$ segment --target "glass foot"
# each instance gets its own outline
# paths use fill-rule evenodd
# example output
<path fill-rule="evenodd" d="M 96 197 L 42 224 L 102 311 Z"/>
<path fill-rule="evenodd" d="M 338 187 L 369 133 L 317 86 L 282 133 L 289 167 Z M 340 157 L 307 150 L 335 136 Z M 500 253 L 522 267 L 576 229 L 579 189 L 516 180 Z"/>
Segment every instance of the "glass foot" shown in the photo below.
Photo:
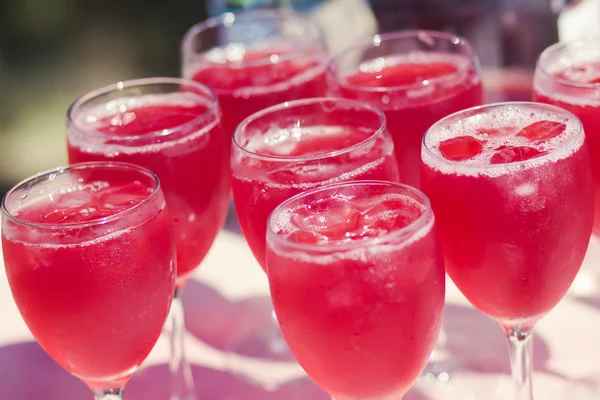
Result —
<path fill-rule="evenodd" d="M 197 399 L 195 395 L 191 395 L 188 397 L 187 398 L 183 398 L 177 395 L 171 395 L 170 400 L 197 400 Z"/>
<path fill-rule="evenodd" d="M 424 383 L 429 384 L 445 383 L 449 382 L 454 371 L 454 364 L 449 360 L 445 360 L 441 361 L 431 361 L 427 364 L 422 373 L 420 378 Z"/>
<path fill-rule="evenodd" d="M 432 353 L 428 363 L 421 374 L 421 380 L 428 384 L 439 383 L 447 383 L 451 378 L 451 376 L 456 367 L 451 354 L 448 351 L 446 347 L 447 342 L 446 339 L 446 332 L 444 328 L 441 329 L 434 351 Z"/>

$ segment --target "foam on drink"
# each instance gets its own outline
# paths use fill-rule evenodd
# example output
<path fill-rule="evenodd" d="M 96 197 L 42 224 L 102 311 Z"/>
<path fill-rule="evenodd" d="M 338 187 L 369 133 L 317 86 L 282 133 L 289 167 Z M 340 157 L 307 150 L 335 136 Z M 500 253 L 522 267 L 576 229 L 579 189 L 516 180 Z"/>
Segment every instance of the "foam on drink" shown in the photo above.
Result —
<path fill-rule="evenodd" d="M 454 94 L 455 89 L 463 90 L 466 83 L 470 86 L 478 84 L 480 80 L 479 75 L 473 72 L 471 59 L 462 55 L 455 55 L 443 53 L 414 51 L 408 53 L 376 58 L 361 63 L 356 71 L 344 71 L 350 74 L 341 78 L 342 84 L 351 85 L 365 91 L 384 91 L 393 88 L 403 88 L 402 97 L 405 101 L 395 98 L 393 102 L 384 98 L 381 100 L 385 108 L 393 109 L 398 108 L 403 108 L 410 104 L 431 98 L 444 98 Z"/>
<path fill-rule="evenodd" d="M 372 81 L 373 86 L 397 86 L 423 83 L 424 80 L 434 79 L 444 77 L 448 77 L 469 67 L 471 60 L 461 55 L 455 55 L 444 53 L 414 51 L 404 54 L 400 54 L 377 58 L 362 62 L 359 66 L 359 72 L 371 75 L 383 71 L 387 68 L 405 67 L 412 72 L 414 67 L 418 66 L 422 68 L 419 73 L 412 73 L 409 75 L 395 75 L 391 78 L 395 80 L 389 84 L 382 84 L 376 81 Z M 355 75 L 345 78 L 351 83 L 360 83 L 364 84 L 370 82 L 355 82 L 356 80 L 360 81 L 359 77 Z M 385 82 L 387 77 L 380 76 L 376 79 Z"/>
<path fill-rule="evenodd" d="M 248 138 L 244 145 L 245 149 L 250 152 L 267 156 L 305 157 L 322 155 L 336 151 L 340 151 L 365 141 L 374 135 L 374 130 L 341 125 L 334 126 L 330 125 L 298 127 L 281 127 L 273 125 L 270 129 L 247 133 Z"/>
<path fill-rule="evenodd" d="M 575 116 L 559 111 L 554 112 L 549 109 L 544 110 L 527 106 L 501 105 L 496 107 L 474 110 L 467 116 L 457 115 L 444 119 L 432 126 L 425 137 L 422 152 L 423 162 L 431 168 L 447 174 L 479 176 L 477 175 L 496 176 L 508 174 L 522 169 L 535 167 L 569 157 L 584 144 L 584 135 L 580 122 Z"/>
<path fill-rule="evenodd" d="M 201 55 L 197 56 L 192 66 L 185 69 L 187 78 L 202 82 L 217 92 L 231 92 L 234 97 L 246 98 L 253 96 L 288 90 L 294 86 L 307 82 L 324 73 L 327 65 L 327 56 L 321 48 L 315 48 L 313 43 L 308 46 L 303 43 L 292 43 L 288 40 L 277 38 L 250 44 L 238 43 L 231 43 L 223 47 L 214 48 Z"/>
<path fill-rule="evenodd" d="M 118 98 L 103 104 L 82 106 L 74 118 L 73 132 L 69 136 L 69 144 L 74 147 L 78 147 L 87 153 L 94 153 L 101 154 L 106 157 L 116 157 L 120 154 L 131 154 L 157 152 L 177 146 L 186 145 L 181 147 L 181 152 L 187 152 L 191 150 L 189 144 L 194 143 L 193 149 L 202 146 L 202 136 L 216 127 L 219 123 L 218 113 L 213 116 L 205 115 L 213 106 L 206 97 L 192 92 L 179 92 L 178 93 L 152 94 L 140 96 Z M 186 122 L 158 130 L 153 130 L 133 136 L 142 137 L 146 134 L 158 134 L 157 139 L 150 144 L 135 146 L 128 145 L 128 141 L 124 140 L 123 144 L 119 144 L 119 138 L 128 135 L 116 134 L 105 131 L 113 127 L 122 127 L 134 121 L 136 117 L 136 110 L 141 110 L 152 107 L 166 107 L 170 106 L 189 108 L 189 114 Z M 183 135 L 175 133 L 169 134 L 167 129 L 175 129 L 189 124 L 190 131 Z M 97 137 L 89 138 L 86 132 L 105 137 L 105 141 L 99 141 Z M 194 126 L 195 119 L 199 119 L 197 126 L 202 127 L 196 130 Z M 202 119 L 203 114 L 209 122 Z M 181 109 L 176 115 L 182 115 Z M 107 142 L 110 138 L 115 139 Z M 161 135 L 162 130 L 165 134 Z"/>
<path fill-rule="evenodd" d="M 600 62 L 600 49 L 594 44 L 593 46 L 581 45 L 574 45 L 565 49 L 565 53 L 552 62 L 544 64 L 544 70 L 552 74 L 561 74 L 566 79 L 581 83 L 588 83 L 599 76 L 593 69 L 584 68 L 588 65 L 593 65 Z"/>
<path fill-rule="evenodd" d="M 540 94 L 555 100 L 575 105 L 596 107 L 600 106 L 600 50 L 597 42 L 586 42 L 567 45 L 563 50 L 546 50 L 539 62 L 538 69 L 542 69 L 546 74 L 536 73 L 534 80 L 534 90 Z"/>
<path fill-rule="evenodd" d="M 368 199 L 356 197 L 348 194 L 336 194 L 331 197 L 317 199 L 306 204 L 302 204 L 282 210 L 272 222 L 272 228 L 278 234 L 286 236 L 288 240 L 300 243 L 313 244 L 348 244 L 358 240 L 382 238 L 391 232 L 406 227 L 420 217 L 426 208 L 415 200 L 405 195 L 389 194 L 374 196 Z M 295 235 L 299 232 L 311 235 Z"/>
<path fill-rule="evenodd" d="M 125 225 L 115 221 L 104 225 L 103 221 L 120 213 L 134 209 L 154 193 L 152 188 L 138 181 L 134 181 L 122 184 L 116 184 L 105 181 L 93 181 L 83 184 L 78 183 L 75 176 L 61 175 L 54 191 L 51 183 L 44 187 L 44 195 L 33 199 L 10 213 L 19 220 L 36 225 L 29 230 L 17 225 L 7 224 L 4 229 L 11 230 L 10 234 L 4 234 L 6 240 L 17 242 L 27 246 L 47 248 L 90 246 L 104 241 L 113 239 L 128 232 L 152 218 L 164 208 L 164 199 L 159 199 L 154 206 L 145 208 L 141 216 L 139 212 L 127 218 Z M 40 235 L 36 229 L 47 229 L 48 233 L 44 235 L 45 239 L 57 243 L 38 242 L 34 239 Z M 73 186 L 65 186 L 68 180 L 72 180 Z M 124 230 L 121 225 L 128 226 Z M 53 228 L 55 233 L 50 234 Z"/>
<path fill-rule="evenodd" d="M 273 126 L 265 132 L 263 130 L 247 133 L 242 144 L 245 150 L 271 159 L 252 158 L 242 153 L 237 153 L 238 160 L 233 164 L 233 173 L 237 179 L 249 182 L 259 179 L 274 188 L 290 188 L 307 189 L 332 183 L 350 180 L 382 165 L 393 153 L 390 139 L 377 134 L 371 129 L 340 125 L 329 125 L 325 126 L 289 127 Z M 356 145 L 357 149 L 348 149 Z"/>
<path fill-rule="evenodd" d="M 434 219 L 431 215 L 424 224 L 419 225 L 417 221 L 426 211 L 425 206 L 412 197 L 401 194 L 373 194 L 366 190 L 351 191 L 342 189 L 329 196 L 321 198 L 307 198 L 302 203 L 275 211 L 270 219 L 271 230 L 292 246 L 292 251 L 295 244 L 301 246 L 290 254 L 295 258 L 321 263 L 328 263 L 337 258 L 359 259 L 367 254 L 384 254 L 409 245 L 425 237 L 433 227 Z M 301 250 L 303 245 L 313 246 L 314 252 L 308 253 Z M 397 240 L 397 233 L 405 233 L 404 240 Z M 319 245 L 324 250 L 323 254 L 318 253 Z M 416 230 L 407 231 L 412 225 Z M 290 248 L 286 248 L 284 252 L 289 253 Z"/>

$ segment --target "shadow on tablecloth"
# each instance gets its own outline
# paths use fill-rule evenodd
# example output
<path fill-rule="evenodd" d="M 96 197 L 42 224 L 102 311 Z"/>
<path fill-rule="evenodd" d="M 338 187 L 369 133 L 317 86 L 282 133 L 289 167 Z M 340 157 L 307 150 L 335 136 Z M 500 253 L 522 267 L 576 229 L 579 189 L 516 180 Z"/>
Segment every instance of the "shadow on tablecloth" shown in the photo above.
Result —
<path fill-rule="evenodd" d="M 65 371 L 48 356 L 36 342 L 25 342 L 0 347 L 0 399 L 5 400 L 76 400 L 92 399 L 91 392 L 83 383 Z M 244 378 L 225 372 L 194 365 L 192 368 L 199 399 L 208 400 L 330 400 L 329 396 L 308 379 L 301 379 L 289 382 L 270 392 L 253 385 Z M 167 364 L 140 369 L 126 386 L 125 400 L 169 400 L 169 372 Z M 429 400 L 413 390 L 404 400 Z"/>
<path fill-rule="evenodd" d="M 224 297 L 215 289 L 203 283 L 191 279 L 184 290 L 184 301 L 186 324 L 187 330 L 204 343 L 223 351 L 232 352 L 249 357 L 273 360 L 282 360 L 268 350 L 268 339 L 277 327 L 271 315 L 272 307 L 270 296 L 258 296 L 246 298 L 238 301 L 232 301 Z"/>
<path fill-rule="evenodd" d="M 272 352 L 267 347 L 266 338 L 274 326 L 271 317 L 272 306 L 268 296 L 249 297 L 238 301 L 231 301 L 225 298 L 216 290 L 202 283 L 191 280 L 186 288 L 184 300 L 186 316 L 186 324 L 188 331 L 203 342 L 220 350 L 233 352 L 244 356 L 270 360 L 274 359 Z M 504 333 L 497 323 L 472 307 L 457 305 L 446 305 L 444 323 L 447 339 L 446 348 L 458 369 L 472 372 L 509 374 L 510 369 L 506 339 Z M 536 369 L 547 372 L 546 365 L 550 357 L 548 345 L 537 335 L 534 339 L 534 364 Z"/>
<path fill-rule="evenodd" d="M 510 367 L 507 340 L 504 332 L 497 323 L 474 308 L 457 305 L 446 305 L 443 325 L 447 335 L 446 349 L 452 357 L 457 369 L 472 372 L 510 374 Z M 551 373 L 545 368 L 550 357 L 550 352 L 548 346 L 540 336 L 533 336 L 534 369 Z"/>

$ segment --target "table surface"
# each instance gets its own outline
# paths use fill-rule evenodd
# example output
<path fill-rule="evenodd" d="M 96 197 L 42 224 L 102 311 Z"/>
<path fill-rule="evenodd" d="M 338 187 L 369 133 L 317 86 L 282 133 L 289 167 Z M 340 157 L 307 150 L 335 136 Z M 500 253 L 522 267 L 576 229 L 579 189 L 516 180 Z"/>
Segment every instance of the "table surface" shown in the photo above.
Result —
<path fill-rule="evenodd" d="M 184 294 L 187 327 L 186 342 L 188 356 L 192 363 L 200 400 L 330 400 L 306 376 L 296 362 L 271 360 L 262 346 L 260 336 L 269 322 L 270 304 L 267 279 L 253 257 L 242 236 L 225 230 L 220 233 L 201 268 L 196 271 Z M 600 298 L 589 294 L 594 292 L 593 283 L 600 256 L 600 243 L 592 242 L 582 270 L 571 291 L 559 305 L 539 323 L 534 343 L 535 365 L 534 390 L 538 399 L 586 398 L 574 394 L 574 384 L 595 387 L 600 383 L 600 371 L 598 333 L 600 329 Z M 495 323 L 472 308 L 449 281 L 445 316 L 446 346 L 454 365 L 449 383 L 428 383 L 422 379 L 404 400 L 435 400 L 440 399 L 485 400 L 506 399 L 507 377 L 509 367 L 504 334 Z M 92 398 L 88 389 L 54 363 L 35 342 L 21 318 L 11 296 L 5 274 L 0 275 L 0 400 L 75 400 Z M 126 400 L 168 400 L 168 369 L 166 363 L 168 352 L 166 340 L 162 336 L 154 350 L 127 387 Z"/>

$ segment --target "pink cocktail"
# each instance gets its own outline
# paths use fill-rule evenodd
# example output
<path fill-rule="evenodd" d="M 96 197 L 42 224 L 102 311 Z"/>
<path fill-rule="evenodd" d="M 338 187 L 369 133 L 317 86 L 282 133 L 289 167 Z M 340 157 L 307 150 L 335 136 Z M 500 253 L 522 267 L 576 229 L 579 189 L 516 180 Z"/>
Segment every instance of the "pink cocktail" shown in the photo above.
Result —
<path fill-rule="evenodd" d="M 329 67 L 328 81 L 331 93 L 346 98 L 365 101 L 383 110 L 386 114 L 389 130 L 393 138 L 402 181 L 419 188 L 419 169 L 421 140 L 427 129 L 438 120 L 457 111 L 482 104 L 483 97 L 478 58 L 469 43 L 465 40 L 446 33 L 423 31 L 409 31 L 375 36 L 372 41 L 352 47 L 333 59 Z"/>
<path fill-rule="evenodd" d="M 399 179 L 393 148 L 393 142 L 386 128 L 385 117 L 380 111 L 364 103 L 349 100 L 320 98 L 290 102 L 267 109 L 248 118 L 237 129 L 233 139 L 232 164 L 232 186 L 236 210 L 242 231 L 259 264 L 265 269 L 265 240 L 268 215 L 278 204 L 301 191 L 337 182 L 360 179 L 376 179 L 394 181 Z"/>
<path fill-rule="evenodd" d="M 89 163 L 75 165 L 38 175 L 16 186 L 4 197 L 2 215 L 2 244 L 5 267 L 12 293 L 21 314 L 34 336 L 51 357 L 69 372 L 83 380 L 95 393 L 99 400 L 110 393 L 117 395 L 127 380 L 149 353 L 160 335 L 173 296 L 176 269 L 175 250 L 169 218 L 165 206 L 165 200 L 157 179 L 150 171 L 127 164 Z"/>
<path fill-rule="evenodd" d="M 572 112 L 580 118 L 583 124 L 591 156 L 595 183 L 596 203 L 595 208 L 594 235 L 600 235 L 600 40 L 589 40 L 570 43 L 562 43 L 551 46 L 543 52 L 538 61 L 534 81 L 534 101 L 556 105 Z"/>
<path fill-rule="evenodd" d="M 195 82 L 172 78 L 153 78 L 125 82 L 103 88 L 88 94 L 76 101 L 69 110 L 67 132 L 69 159 L 72 163 L 95 160 L 130 162 L 150 169 L 159 176 L 169 206 L 177 252 L 177 288 L 182 288 L 190 274 L 203 260 L 224 223 L 228 208 L 230 192 L 230 174 L 229 170 L 230 138 L 221 127 L 221 112 L 216 96 L 207 88 Z M 172 312 L 172 322 L 177 325 L 172 331 L 172 341 L 181 338 L 183 327 L 183 310 L 181 304 L 181 290 L 177 290 Z M 188 378 L 188 386 L 193 385 Z"/>
<path fill-rule="evenodd" d="M 325 72 L 327 63 L 327 51 L 318 25 L 309 18 L 292 13 L 269 10 L 243 12 L 235 15 L 229 13 L 203 22 L 191 28 L 184 37 L 182 44 L 183 66 L 183 76 L 206 85 L 216 92 L 224 112 L 223 124 L 227 134 L 232 134 L 238 124 L 245 118 L 263 109 L 286 101 L 323 96 L 326 90 Z"/>
<path fill-rule="evenodd" d="M 202 261 L 223 224 L 227 211 L 229 192 L 229 159 L 230 139 L 221 128 L 221 112 L 216 98 L 210 90 L 194 82 L 168 78 L 156 78 L 124 82 L 122 86 L 110 86 L 90 93 L 76 101 L 70 109 L 67 132 L 69 159 L 71 163 L 90 161 L 121 161 L 143 166 L 150 169 L 158 175 L 170 207 L 177 247 L 178 265 L 178 284 L 183 285 L 188 276 Z"/>
<path fill-rule="evenodd" d="M 530 366 L 531 334 L 535 323 L 555 306 L 565 294 L 579 270 L 588 245 L 592 227 L 594 198 L 592 174 L 587 145 L 580 121 L 573 114 L 556 107 L 533 103 L 501 103 L 464 111 L 441 120 L 428 131 L 423 141 L 421 178 L 423 191 L 429 196 L 436 216 L 444 248 L 448 274 L 466 297 L 474 306 L 500 323 L 505 330 L 512 345 L 513 372 L 518 385 L 516 398 L 522 400 L 531 399 L 530 373 L 524 366 Z"/>
<path fill-rule="evenodd" d="M 271 214 L 267 236 L 267 265 L 272 299 L 283 335 L 300 364 L 317 384 L 337 399 L 401 399 L 419 375 L 428 360 L 440 330 L 444 299 L 445 277 L 441 247 L 436 231 L 434 217 L 426 197 L 411 187 L 385 182 L 359 181 L 333 185 L 300 194 L 282 203 Z"/>

